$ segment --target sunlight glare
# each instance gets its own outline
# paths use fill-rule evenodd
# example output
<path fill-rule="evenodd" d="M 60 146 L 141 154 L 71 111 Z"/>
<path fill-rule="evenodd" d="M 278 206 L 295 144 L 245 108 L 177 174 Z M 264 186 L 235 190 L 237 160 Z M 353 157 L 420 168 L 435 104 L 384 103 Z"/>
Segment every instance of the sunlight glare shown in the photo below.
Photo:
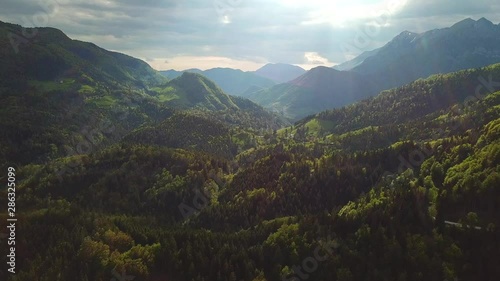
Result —
<path fill-rule="evenodd" d="M 391 15 L 401 10 L 405 5 L 408 0 L 353 0 L 349 1 L 331 0 L 278 0 L 282 6 L 292 8 L 303 9 L 308 16 L 308 20 L 302 22 L 302 24 L 317 24 L 328 23 L 341 28 L 350 22 L 373 19 L 382 15 Z"/>
<path fill-rule="evenodd" d="M 228 15 L 224 15 L 222 18 L 222 22 L 223 24 L 227 24 L 231 23 L 231 21 Z"/>

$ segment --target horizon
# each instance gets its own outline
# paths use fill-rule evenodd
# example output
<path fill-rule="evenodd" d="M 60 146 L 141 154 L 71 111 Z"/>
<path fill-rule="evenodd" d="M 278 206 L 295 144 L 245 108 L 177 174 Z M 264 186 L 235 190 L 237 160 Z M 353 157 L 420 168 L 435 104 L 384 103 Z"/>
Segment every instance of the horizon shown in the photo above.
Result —
<path fill-rule="evenodd" d="M 444 281 L 500 280 L 498 261 L 500 250 L 500 58 L 500 4 L 497 0 L 328 0 L 130 0 L 6 0 L 0 11 L 0 163 L 4 165 L 2 194 L 4 210 L 0 241 L 5 249 L 0 280 L 147 281 L 363 281 L 367 280 Z"/>
<path fill-rule="evenodd" d="M 455 1 L 450 9 L 450 0 L 431 1 L 403 0 L 355 0 L 345 3 L 316 0 L 305 1 L 221 0 L 183 2 L 178 0 L 150 0 L 143 5 L 131 2 L 121 3 L 117 0 L 102 2 L 95 0 L 89 1 L 49 0 L 45 3 L 29 3 L 12 0 L 6 0 L 0 13 L 0 20 L 28 27 L 50 26 L 61 30 L 73 39 L 94 43 L 102 48 L 126 54 L 141 59 L 158 71 L 171 70 L 182 71 L 194 68 L 205 70 L 220 67 L 239 69 L 243 71 L 254 71 L 267 64 L 276 62 L 298 66 L 306 70 L 319 66 L 331 67 L 350 60 L 363 53 L 380 47 L 405 30 L 420 33 L 430 30 L 448 27 L 467 18 L 477 20 L 483 17 L 495 23 L 500 22 L 500 5 L 491 0 L 484 0 L 477 2 Z"/>
<path fill-rule="evenodd" d="M 196 70 L 205 71 L 207 70 L 220 68 L 223 69 L 229 69 L 240 70 L 244 72 L 253 72 L 267 65 L 271 65 L 282 64 L 296 66 L 300 67 L 305 70 L 308 71 L 314 68 L 321 66 L 328 67 L 333 67 L 337 65 L 327 66 L 321 65 L 317 65 L 310 67 L 312 68 L 307 69 L 301 66 L 296 64 L 292 64 L 277 62 L 278 63 L 273 62 L 270 62 L 262 64 L 255 69 L 245 70 L 239 68 L 235 68 L 222 66 L 218 66 L 206 68 L 202 69 L 197 67 L 184 69 L 178 70 L 180 69 L 157 69 L 153 67 L 150 65 L 152 68 L 158 71 L 174 71 L 183 72 L 191 70 Z"/>
<path fill-rule="evenodd" d="M 204 71 L 212 69 L 221 68 L 225 68 L 239 70 L 246 72 L 251 72 L 256 71 L 261 68 L 267 65 L 284 64 L 296 66 L 300 67 L 307 71 L 320 66 L 332 68 L 336 66 L 347 62 L 355 58 L 365 52 L 369 52 L 381 47 L 390 42 L 390 40 L 379 46 L 372 49 L 365 50 L 359 54 L 343 61 L 329 65 L 319 64 L 295 64 L 283 62 L 276 62 L 254 63 L 252 68 L 246 69 L 242 69 L 237 67 L 227 66 L 227 64 L 218 65 L 214 66 L 200 67 L 191 67 L 183 69 L 176 69 L 172 68 L 168 69 L 157 69 L 147 61 L 143 60 L 147 63 L 154 69 L 158 71 L 172 71 L 170 70 L 181 72 L 192 70 L 199 70 Z M 455 24 L 462 21 L 469 19 L 476 21 L 478 21 L 482 19 L 486 19 L 494 24 L 500 24 L 500 23 L 496 23 L 485 17 L 480 17 L 476 19 L 470 17 L 466 17 L 454 23 Z M 410 30 L 403 30 L 398 33 L 399 34 L 403 32 L 412 32 L 418 34 L 428 32 L 426 31 L 436 30 L 434 29 L 424 31 L 420 32 L 414 32 Z M 220 58 L 220 61 L 225 61 L 225 58 Z M 199 58 L 194 58 L 195 61 Z M 199 64 L 191 64 L 194 65 L 201 65 Z M 447 28 L 446 26 L 442 28 Z M 441 28 L 436 28 L 437 29 Z"/>

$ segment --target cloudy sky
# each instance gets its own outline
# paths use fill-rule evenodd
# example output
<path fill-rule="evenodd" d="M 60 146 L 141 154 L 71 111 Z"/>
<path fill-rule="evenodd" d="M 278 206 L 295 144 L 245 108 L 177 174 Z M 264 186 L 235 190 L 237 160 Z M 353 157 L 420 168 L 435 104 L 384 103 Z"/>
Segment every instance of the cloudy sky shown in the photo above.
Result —
<path fill-rule="evenodd" d="M 404 30 L 422 32 L 430 29 L 447 27 L 468 17 L 475 19 L 485 17 L 495 23 L 500 22 L 500 5 L 498 0 L 297 0 L 1 0 L 0 20 L 27 26 L 49 26 L 59 28 L 72 38 L 92 42 L 104 48 L 121 52 L 143 59 L 157 70 L 172 69 L 181 70 L 191 68 L 229 67 L 252 71 L 269 62 L 295 64 L 308 69 L 320 65 L 331 66 L 345 61 L 365 51 L 379 47 Z"/>

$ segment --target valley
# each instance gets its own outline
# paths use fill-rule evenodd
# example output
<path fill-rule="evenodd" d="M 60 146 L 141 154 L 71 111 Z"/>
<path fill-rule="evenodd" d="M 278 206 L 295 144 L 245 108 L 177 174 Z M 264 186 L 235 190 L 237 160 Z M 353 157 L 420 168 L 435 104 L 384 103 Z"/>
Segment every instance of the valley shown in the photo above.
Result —
<path fill-rule="evenodd" d="M 6 34 L 23 35 L 21 26 L 0 21 L 0 151 L 1 181 L 7 183 L 7 167 L 16 168 L 16 275 L 0 270 L 0 280 L 219 280 L 275 281 L 282 280 L 498 280 L 500 243 L 500 90 L 499 27 L 484 18 L 476 21 L 468 19 L 447 28 L 420 33 L 404 32 L 380 48 L 338 68 L 319 66 L 307 71 L 295 65 L 269 64 L 254 72 L 223 68 L 156 71 L 142 60 L 70 38 L 56 28 L 38 28 L 37 41 L 14 52 Z M 7 206 L 8 188 L 0 188 L 0 205 Z M 0 225 L 4 229 L 9 215 L 1 212 Z M 0 259 L 5 266 L 9 258 L 5 253 Z M 460 45 L 449 52 L 451 45 Z"/>

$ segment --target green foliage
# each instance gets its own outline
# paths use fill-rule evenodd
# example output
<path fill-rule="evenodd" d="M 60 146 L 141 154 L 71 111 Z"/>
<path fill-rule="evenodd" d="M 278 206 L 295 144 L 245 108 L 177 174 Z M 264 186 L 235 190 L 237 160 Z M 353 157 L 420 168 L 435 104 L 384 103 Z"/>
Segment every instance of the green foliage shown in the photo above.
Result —
<path fill-rule="evenodd" d="M 188 74 L 172 81 L 147 84 L 154 76 L 140 77 L 150 72 L 140 61 L 109 52 L 99 53 L 96 46 L 71 40 L 53 29 L 41 29 L 40 43 L 36 43 L 31 54 L 24 50 L 15 63 L 30 59 L 54 63 L 53 72 L 44 74 L 35 65 L 27 77 L 6 81 L 10 76 L 2 76 L 0 87 L 0 127 L 5 134 L 0 140 L 0 163 L 16 167 L 16 205 L 20 208 L 16 245 L 18 251 L 16 280 L 110 280 L 123 272 L 140 280 L 279 280 L 298 274 L 293 270 L 314 258 L 319 266 L 308 274 L 310 280 L 497 280 L 500 276 L 497 257 L 500 249 L 498 237 L 500 169 L 500 91 L 464 105 L 464 101 L 477 82 L 477 76 L 498 75 L 499 66 L 430 77 L 341 109 L 325 112 L 298 122 L 295 126 L 276 131 L 285 123 L 252 102 L 224 94 L 214 83 L 199 75 Z M 1 23 L 0 35 L 20 27 Z M 84 151 L 77 146 L 89 142 L 93 148 Z M 189 216 L 183 216 L 180 205 L 191 210 Z M 0 56 L 11 57 L 8 49 L 0 49 Z M 9 198 L 4 187 L 0 192 L 0 198 Z M 317 246 L 325 256 L 317 259 Z M 328 249 L 325 240 L 336 243 Z M 90 68 L 89 61 L 101 66 Z M 4 255 L 0 260 L 5 264 L 8 258 Z"/>

